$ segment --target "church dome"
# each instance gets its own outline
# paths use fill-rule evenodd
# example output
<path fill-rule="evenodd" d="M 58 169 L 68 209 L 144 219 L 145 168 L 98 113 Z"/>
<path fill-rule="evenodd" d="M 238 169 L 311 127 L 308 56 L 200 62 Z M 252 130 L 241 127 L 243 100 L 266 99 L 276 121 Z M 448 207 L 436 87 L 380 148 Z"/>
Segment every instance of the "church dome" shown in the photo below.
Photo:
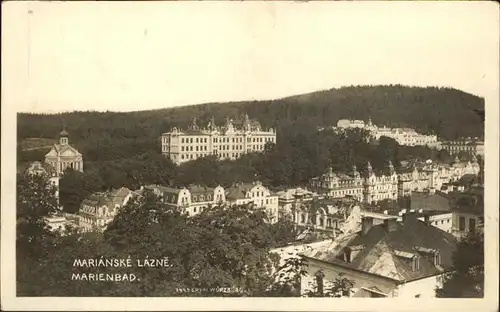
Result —
<path fill-rule="evenodd" d="M 69 136 L 69 133 L 65 130 L 64 130 L 60 132 L 59 136 L 61 137 L 65 137 Z"/>

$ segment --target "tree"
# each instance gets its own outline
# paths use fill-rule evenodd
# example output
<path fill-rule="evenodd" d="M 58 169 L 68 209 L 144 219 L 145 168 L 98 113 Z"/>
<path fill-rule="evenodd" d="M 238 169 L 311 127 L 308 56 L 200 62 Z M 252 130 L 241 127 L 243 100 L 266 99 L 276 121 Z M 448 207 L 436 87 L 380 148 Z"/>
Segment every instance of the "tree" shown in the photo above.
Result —
<path fill-rule="evenodd" d="M 284 246 L 295 241 L 296 237 L 295 223 L 287 216 L 281 213 L 278 222 L 270 225 L 270 233 L 273 240 L 271 247 L 279 247 Z"/>
<path fill-rule="evenodd" d="M 484 297 L 484 235 L 481 233 L 473 233 L 460 241 L 456 250 L 453 255 L 453 271 L 444 275 L 442 289 L 437 289 L 435 294 L 439 297 L 450 298 L 480 298 Z"/>
<path fill-rule="evenodd" d="M 60 203 L 64 211 L 70 213 L 75 213 L 79 210 L 80 204 L 83 200 L 93 193 L 104 189 L 104 184 L 99 175 L 87 172 L 83 172 L 75 171 L 69 168 L 67 168 L 60 180 L 59 187 L 60 188 L 59 193 Z"/>
<path fill-rule="evenodd" d="M 339 273 L 333 281 L 324 281 L 325 274 L 324 274 L 323 270 L 318 270 L 315 275 L 315 282 L 309 282 L 309 288 L 305 295 L 308 297 L 334 297 L 338 298 L 343 297 L 349 297 L 351 290 L 354 286 L 354 281 L 347 279 L 343 273 Z"/>
<path fill-rule="evenodd" d="M 55 186 L 43 175 L 33 175 L 32 174 L 17 175 L 17 255 L 22 257 L 36 254 L 42 248 L 41 243 L 47 237 L 53 236 L 49 230 L 44 217 L 57 211 L 57 200 L 55 196 Z"/>

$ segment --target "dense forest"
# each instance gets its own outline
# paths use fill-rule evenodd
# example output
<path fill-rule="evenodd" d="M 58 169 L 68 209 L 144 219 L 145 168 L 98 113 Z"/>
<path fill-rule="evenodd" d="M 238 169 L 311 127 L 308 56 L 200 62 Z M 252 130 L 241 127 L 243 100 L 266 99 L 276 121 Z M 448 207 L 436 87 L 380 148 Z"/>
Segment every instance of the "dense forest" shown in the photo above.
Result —
<path fill-rule="evenodd" d="M 455 89 L 430 87 L 425 88 L 393 85 L 389 86 L 355 86 L 316 92 L 276 100 L 220 103 L 213 103 L 156 110 L 123 113 L 111 112 L 76 112 L 51 115 L 29 114 L 18 114 L 18 143 L 28 138 L 55 138 L 64 124 L 71 137 L 72 142 L 85 156 L 86 160 L 107 160 L 134 155 L 142 151 L 160 150 L 159 142 L 161 133 L 169 131 L 173 127 L 183 128 L 192 122 L 192 118 L 196 116 L 200 124 L 206 124 L 212 115 L 217 124 L 223 124 L 225 117 L 238 118 L 245 112 L 252 118 L 258 120 L 264 128 L 274 127 L 278 129 L 278 136 L 291 127 L 298 127 L 297 122 L 313 124 L 317 126 L 335 125 L 338 119 L 346 118 L 367 120 L 370 116 L 373 122 L 379 125 L 412 127 L 423 133 L 435 133 L 442 139 L 454 139 L 465 136 L 483 137 L 484 127 L 483 119 L 476 111 L 484 111 L 484 99 Z"/>

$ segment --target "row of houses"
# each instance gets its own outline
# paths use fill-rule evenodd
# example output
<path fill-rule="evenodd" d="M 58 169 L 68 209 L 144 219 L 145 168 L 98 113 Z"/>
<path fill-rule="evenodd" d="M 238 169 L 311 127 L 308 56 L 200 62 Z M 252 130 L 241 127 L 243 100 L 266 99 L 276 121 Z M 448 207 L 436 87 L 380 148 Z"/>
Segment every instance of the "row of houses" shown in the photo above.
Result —
<path fill-rule="evenodd" d="M 458 210 L 442 211 L 438 212 L 412 209 L 379 213 L 364 210 L 362 206 L 354 206 L 335 235 L 330 238 L 306 244 L 293 244 L 272 250 L 272 252 L 278 254 L 282 265 L 290 258 L 305 259 L 305 275 L 301 276 L 299 290 L 302 295 L 306 295 L 309 291 L 327 291 L 338 277 L 346 278 L 353 284 L 351 289 L 341 296 L 354 297 L 389 297 L 412 298 L 431 298 L 436 296 L 436 291 L 443 287 L 443 275 L 453 270 L 453 254 L 460 238 L 464 235 L 481 229 L 480 221 L 466 229 L 465 217 L 470 221 L 478 216 L 478 212 L 466 211 L 461 206 Z M 279 272 L 278 279 L 290 277 L 288 272 Z M 463 226 L 461 236 L 451 229 Z"/>
<path fill-rule="evenodd" d="M 376 174 L 369 161 L 364 172 L 359 172 L 354 164 L 351 173 L 334 173 L 332 167 L 327 168 L 326 172 L 318 177 L 311 179 L 310 184 L 310 188 L 319 194 L 323 194 L 335 198 L 351 197 L 368 204 L 378 202 L 384 200 L 396 200 L 410 195 L 412 191 L 421 191 L 428 190 L 433 192 L 437 190 L 446 190 L 450 184 L 467 175 L 479 176 L 481 170 L 476 157 L 472 156 L 472 161 L 464 161 L 456 157 L 454 163 L 450 165 L 444 164 L 435 164 L 431 162 L 421 163 L 413 163 L 408 165 L 397 172 L 392 163 L 388 160 L 386 170 Z"/>

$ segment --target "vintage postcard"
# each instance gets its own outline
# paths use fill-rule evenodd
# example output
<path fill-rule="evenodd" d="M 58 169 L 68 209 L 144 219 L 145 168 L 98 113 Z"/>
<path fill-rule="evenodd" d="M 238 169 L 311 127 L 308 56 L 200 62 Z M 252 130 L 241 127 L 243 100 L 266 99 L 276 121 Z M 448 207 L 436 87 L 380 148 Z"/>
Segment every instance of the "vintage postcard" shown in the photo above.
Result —
<path fill-rule="evenodd" d="M 498 250 L 499 6 L 492 2 L 332 2 L 328 1 L 172 2 L 49 2 L 9 1 L 2 4 L 2 86 L 1 307 L 6 310 L 154 310 L 421 311 L 451 309 L 455 311 L 495 311 L 498 307 Z"/>

